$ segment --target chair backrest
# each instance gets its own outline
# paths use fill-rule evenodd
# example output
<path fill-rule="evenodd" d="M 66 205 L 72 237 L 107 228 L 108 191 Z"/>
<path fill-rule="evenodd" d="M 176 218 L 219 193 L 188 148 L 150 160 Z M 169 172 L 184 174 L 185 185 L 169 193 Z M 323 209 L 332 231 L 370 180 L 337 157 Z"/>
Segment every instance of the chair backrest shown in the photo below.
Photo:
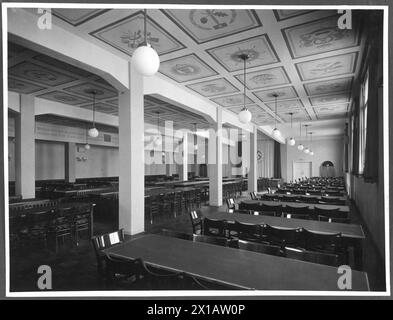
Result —
<path fill-rule="evenodd" d="M 228 239 L 224 237 L 215 236 L 199 235 L 195 235 L 194 233 L 193 237 L 193 241 L 196 242 L 200 242 L 207 243 L 215 245 L 225 246 L 225 247 L 229 245 L 229 243 Z"/>
<path fill-rule="evenodd" d="M 189 234 L 177 231 L 166 229 L 162 229 L 161 232 L 162 235 L 165 236 L 177 238 L 187 240 L 191 240 L 193 239 L 192 234 Z"/>
<path fill-rule="evenodd" d="M 202 220 L 197 210 L 193 210 L 189 212 L 189 214 L 192 226 L 193 233 L 195 233 L 195 234 L 199 232 L 202 233 L 203 223 L 202 225 Z"/>
<path fill-rule="evenodd" d="M 302 246 L 304 242 L 302 235 L 302 228 L 295 228 L 287 229 L 274 227 L 267 224 L 262 226 L 262 234 L 264 238 L 266 237 L 269 242 L 273 244 L 277 244 L 283 246 L 287 245 Z"/>
<path fill-rule="evenodd" d="M 236 207 L 235 202 L 233 198 L 227 198 L 226 201 L 227 206 L 228 210 L 233 209 L 234 211 Z"/>
<path fill-rule="evenodd" d="M 347 223 L 347 224 L 351 222 L 351 220 L 347 218 L 332 218 L 327 216 L 319 215 L 318 216 L 318 220 L 320 221 L 332 223 Z"/>
<path fill-rule="evenodd" d="M 303 234 L 305 242 L 305 248 L 309 250 L 324 250 L 337 252 L 342 249 L 342 237 L 341 233 L 318 233 L 310 231 L 303 229 Z"/>
<path fill-rule="evenodd" d="M 252 251 L 255 252 L 272 255 L 279 256 L 283 255 L 282 254 L 280 246 L 265 244 L 248 241 L 243 240 L 239 240 L 238 243 L 238 248 L 242 250 Z"/>
<path fill-rule="evenodd" d="M 250 196 L 252 200 L 258 200 L 258 197 L 257 197 L 255 192 L 250 192 Z"/>
<path fill-rule="evenodd" d="M 347 213 L 343 212 L 341 212 L 339 208 L 329 209 L 331 208 L 325 208 L 317 206 L 315 206 L 314 209 L 314 213 L 316 216 L 320 216 L 319 215 L 331 218 L 347 218 Z"/>
<path fill-rule="evenodd" d="M 121 229 L 119 230 L 114 232 L 108 233 L 101 235 L 96 236 L 92 238 L 92 242 L 95 250 L 100 251 L 121 243 L 124 242 L 124 231 L 125 230 Z"/>
<path fill-rule="evenodd" d="M 225 220 L 216 220 L 210 219 L 205 217 L 203 220 L 203 234 L 205 235 L 209 235 L 220 236 L 225 237 L 226 227 L 227 224 Z"/>
<path fill-rule="evenodd" d="M 261 211 L 266 212 L 275 212 L 277 216 L 281 215 L 282 210 L 282 206 L 281 204 L 275 205 L 270 205 L 263 203 L 261 207 Z"/>
<path fill-rule="evenodd" d="M 299 260 L 314 263 L 338 267 L 340 263 L 339 256 L 335 254 L 324 253 L 312 251 L 302 250 L 291 248 L 285 248 L 284 253 L 285 257 L 287 258 Z"/>
<path fill-rule="evenodd" d="M 283 211 L 287 213 L 298 214 L 309 214 L 309 207 L 307 206 L 303 206 L 295 207 L 290 205 L 286 205 L 283 209 Z"/>

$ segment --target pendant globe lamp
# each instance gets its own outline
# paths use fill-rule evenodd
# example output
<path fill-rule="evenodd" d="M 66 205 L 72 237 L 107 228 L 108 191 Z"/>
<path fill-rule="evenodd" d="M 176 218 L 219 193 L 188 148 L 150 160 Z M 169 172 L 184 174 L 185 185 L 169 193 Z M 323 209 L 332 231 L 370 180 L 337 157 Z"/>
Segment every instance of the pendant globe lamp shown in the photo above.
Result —
<path fill-rule="evenodd" d="M 288 140 L 288 142 L 287 142 L 289 146 L 294 146 L 296 142 L 294 138 L 292 137 L 291 136 Z M 293 113 L 289 113 L 289 114 L 291 117 L 291 132 L 292 130 L 293 126 L 292 128 Z"/>
<path fill-rule="evenodd" d="M 298 148 L 299 151 L 301 151 L 305 148 L 304 147 L 302 143 L 300 143 L 297 148 Z M 300 123 L 300 140 L 302 135 L 302 129 L 301 131 L 302 127 L 301 122 Z"/>
<path fill-rule="evenodd" d="M 243 60 L 244 74 L 244 86 L 243 103 L 243 107 L 239 114 L 238 115 L 239 121 L 244 124 L 246 124 L 250 122 L 252 118 L 252 114 L 251 113 L 246 107 L 246 62 L 249 58 L 249 55 L 247 54 L 241 54 L 240 56 L 239 54 L 239 59 Z"/>
<path fill-rule="evenodd" d="M 277 102 L 278 94 L 275 93 L 272 95 L 275 99 L 275 126 L 272 132 L 272 135 L 277 138 L 281 137 L 281 133 L 277 127 Z"/>
<path fill-rule="evenodd" d="M 133 53 L 132 57 L 131 62 L 135 69 L 138 73 L 144 76 L 151 76 L 155 74 L 158 70 L 160 65 L 160 61 L 159 57 L 157 53 L 147 41 L 147 11 L 148 10 L 144 9 L 144 40 Z"/>
<path fill-rule="evenodd" d="M 310 149 L 307 147 L 302 151 L 306 154 L 309 154 L 310 153 Z M 308 127 L 310 125 L 304 125 L 306 129 L 306 141 L 307 143 Z"/>
<path fill-rule="evenodd" d="M 93 138 L 97 138 L 99 134 L 99 132 L 96 127 L 95 120 L 95 97 L 97 93 L 97 91 L 95 90 L 91 90 L 90 92 L 93 96 L 93 118 L 92 129 L 91 127 L 88 131 L 88 135 Z"/>
<path fill-rule="evenodd" d="M 90 146 L 88 142 L 88 128 L 86 128 L 86 133 L 85 138 L 86 142 L 84 146 L 85 149 L 88 150 L 90 149 Z"/>

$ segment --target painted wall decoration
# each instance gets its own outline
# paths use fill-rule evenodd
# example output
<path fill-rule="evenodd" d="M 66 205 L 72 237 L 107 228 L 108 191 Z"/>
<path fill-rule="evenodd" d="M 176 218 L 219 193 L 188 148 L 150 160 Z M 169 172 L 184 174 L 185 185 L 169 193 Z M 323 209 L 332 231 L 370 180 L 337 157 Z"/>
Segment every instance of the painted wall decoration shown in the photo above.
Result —
<path fill-rule="evenodd" d="M 110 24 L 92 32 L 89 34 L 130 56 L 140 43 L 144 41 L 144 31 L 143 27 L 144 19 L 143 12 L 139 11 L 139 12 Z M 148 42 L 152 45 L 159 55 L 166 54 L 184 48 L 184 46 L 156 23 L 155 21 L 148 17 L 147 26 L 147 34 Z"/>
<path fill-rule="evenodd" d="M 331 94 L 322 96 L 312 97 L 309 98 L 311 105 L 316 106 L 330 104 L 336 104 L 345 103 L 349 102 L 350 98 L 350 97 L 349 93 L 340 93 L 336 94 Z"/>
<path fill-rule="evenodd" d="M 246 78 L 246 85 L 249 90 L 274 86 L 287 84 L 291 83 L 283 67 L 276 67 L 278 68 L 273 68 L 252 72 L 247 73 Z M 244 74 L 236 75 L 236 77 L 243 85 L 244 81 L 244 76 Z"/>
<path fill-rule="evenodd" d="M 70 105 L 77 105 L 81 104 L 86 103 L 89 101 L 87 100 L 79 97 L 60 91 L 55 91 L 47 93 L 40 95 L 37 96 L 37 97 L 53 101 Z"/>
<path fill-rule="evenodd" d="M 221 97 L 211 99 L 211 100 L 220 105 L 224 107 L 228 107 L 232 106 L 243 105 L 244 101 L 244 95 L 242 94 L 236 94 L 234 95 L 233 95 Z M 251 98 L 246 97 L 246 104 L 250 104 L 254 102 L 250 99 Z"/>
<path fill-rule="evenodd" d="M 348 77 L 344 78 L 336 79 L 314 82 L 304 84 L 305 89 L 308 95 L 311 96 L 321 95 L 329 93 L 340 92 L 347 92 L 351 90 L 353 77 L 347 78 Z"/>
<path fill-rule="evenodd" d="M 358 28 L 346 29 L 338 29 L 337 22 L 340 15 L 335 15 L 326 18 L 303 24 L 286 28 L 282 30 L 282 32 L 289 48 L 293 58 L 297 58 L 325 52 L 357 46 L 359 41 L 359 37 Z"/>
<path fill-rule="evenodd" d="M 13 91 L 24 94 L 31 94 L 38 91 L 45 89 L 45 88 L 28 82 L 13 78 L 8 77 L 8 90 Z"/>
<path fill-rule="evenodd" d="M 87 82 L 80 84 L 66 88 L 63 89 L 63 90 L 83 96 L 92 99 L 91 89 L 92 90 L 96 90 L 96 100 L 117 97 L 118 93 L 117 92 L 113 90 L 113 91 L 105 87 L 100 86 L 95 83 L 92 83 Z"/>
<path fill-rule="evenodd" d="M 79 10 L 72 9 L 58 8 L 54 8 L 51 10 L 52 14 L 61 19 L 74 26 L 77 26 L 82 24 L 109 10 L 93 9 L 77 9 Z"/>
<path fill-rule="evenodd" d="M 173 10 L 165 10 L 164 13 L 195 41 L 198 43 L 202 43 L 254 28 L 260 27 L 262 25 L 257 16 L 253 10 L 214 9 L 194 9 L 190 10 L 180 9 L 175 9 Z"/>
<path fill-rule="evenodd" d="M 339 55 L 326 58 L 318 59 L 295 64 L 298 72 L 302 81 L 334 76 L 351 73 L 355 72 L 357 56 L 357 52 L 347 54 Z"/>
<path fill-rule="evenodd" d="M 9 74 L 14 76 L 20 78 L 32 81 L 35 83 L 51 86 L 56 86 L 64 84 L 75 80 L 77 79 L 57 71 L 44 67 L 40 65 L 29 62 L 23 62 L 10 68 L 9 69 Z"/>
<path fill-rule="evenodd" d="M 284 87 L 272 89 L 257 91 L 253 92 L 254 95 L 258 97 L 261 101 L 265 102 L 274 101 L 275 99 L 273 95 L 273 94 L 277 94 L 278 95 L 277 100 L 281 100 L 297 98 L 298 96 L 294 87 L 292 86 L 286 86 L 288 87 Z"/>
<path fill-rule="evenodd" d="M 267 35 L 263 35 L 259 36 L 213 48 L 206 50 L 207 52 L 229 72 L 243 70 L 243 61 L 238 56 L 242 54 L 248 54 L 249 58 L 247 61 L 247 68 L 255 67 L 275 63 L 280 61 Z"/>
<path fill-rule="evenodd" d="M 194 54 L 184 56 L 166 61 L 160 63 L 160 67 L 159 71 L 168 77 L 178 82 L 184 82 L 204 78 L 211 76 L 217 75 L 217 73 Z"/>
<path fill-rule="evenodd" d="M 187 87 L 206 97 L 208 97 L 220 95 L 237 92 L 240 90 L 235 87 L 229 81 L 224 78 L 218 78 L 220 79 L 216 79 L 197 83 L 189 85 L 187 85 Z"/>
<path fill-rule="evenodd" d="M 277 21 L 281 21 L 284 20 L 308 13 L 313 12 L 313 10 L 273 10 L 276 17 Z"/>

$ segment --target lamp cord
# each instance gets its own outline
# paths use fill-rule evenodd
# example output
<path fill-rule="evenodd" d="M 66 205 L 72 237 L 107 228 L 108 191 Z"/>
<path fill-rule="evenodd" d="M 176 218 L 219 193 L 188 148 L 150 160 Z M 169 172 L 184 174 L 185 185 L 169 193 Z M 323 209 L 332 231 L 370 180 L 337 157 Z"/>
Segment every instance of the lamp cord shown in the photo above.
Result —
<path fill-rule="evenodd" d="M 277 128 L 277 94 L 275 97 L 275 128 Z"/>
<path fill-rule="evenodd" d="M 242 60 L 244 61 L 244 97 L 243 95 L 244 108 L 242 109 L 246 110 L 246 59 Z"/>
<path fill-rule="evenodd" d="M 93 93 L 93 126 L 95 129 L 95 93 Z"/>
<path fill-rule="evenodd" d="M 147 9 L 144 9 L 144 38 L 147 46 Z"/>

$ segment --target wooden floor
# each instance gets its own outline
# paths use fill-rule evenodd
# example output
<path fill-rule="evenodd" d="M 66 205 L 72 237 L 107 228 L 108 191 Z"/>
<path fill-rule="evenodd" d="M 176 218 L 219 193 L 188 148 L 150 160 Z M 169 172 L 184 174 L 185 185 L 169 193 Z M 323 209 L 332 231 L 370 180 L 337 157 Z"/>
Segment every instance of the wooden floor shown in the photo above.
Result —
<path fill-rule="evenodd" d="M 56 255 L 54 252 L 43 250 L 31 250 L 11 256 L 11 268 L 10 273 L 11 277 L 10 286 L 10 291 L 38 291 L 36 283 L 38 278 L 37 269 L 42 264 L 51 266 L 53 277 L 53 290 L 67 291 L 76 290 L 106 290 L 98 280 L 96 269 L 96 262 L 93 250 L 89 241 L 84 239 L 78 247 L 71 247 L 66 243 Z M 378 291 L 385 289 L 384 278 L 384 264 L 381 258 L 376 254 L 377 250 L 371 240 L 366 228 L 365 227 L 366 239 L 363 252 L 364 254 L 364 264 L 365 270 L 368 274 L 371 290 Z M 146 226 L 146 232 L 153 233 L 159 233 L 162 228 L 166 228 L 183 232 L 192 233 L 189 217 L 185 214 L 173 219 L 163 221 L 159 224 L 151 225 Z M 95 234 L 98 234 L 112 231 L 113 227 L 109 224 L 100 222 L 95 222 L 94 226 Z M 356 212 L 356 208 L 352 205 L 351 212 L 351 217 L 354 223 L 359 223 L 363 225 L 361 218 Z"/>

